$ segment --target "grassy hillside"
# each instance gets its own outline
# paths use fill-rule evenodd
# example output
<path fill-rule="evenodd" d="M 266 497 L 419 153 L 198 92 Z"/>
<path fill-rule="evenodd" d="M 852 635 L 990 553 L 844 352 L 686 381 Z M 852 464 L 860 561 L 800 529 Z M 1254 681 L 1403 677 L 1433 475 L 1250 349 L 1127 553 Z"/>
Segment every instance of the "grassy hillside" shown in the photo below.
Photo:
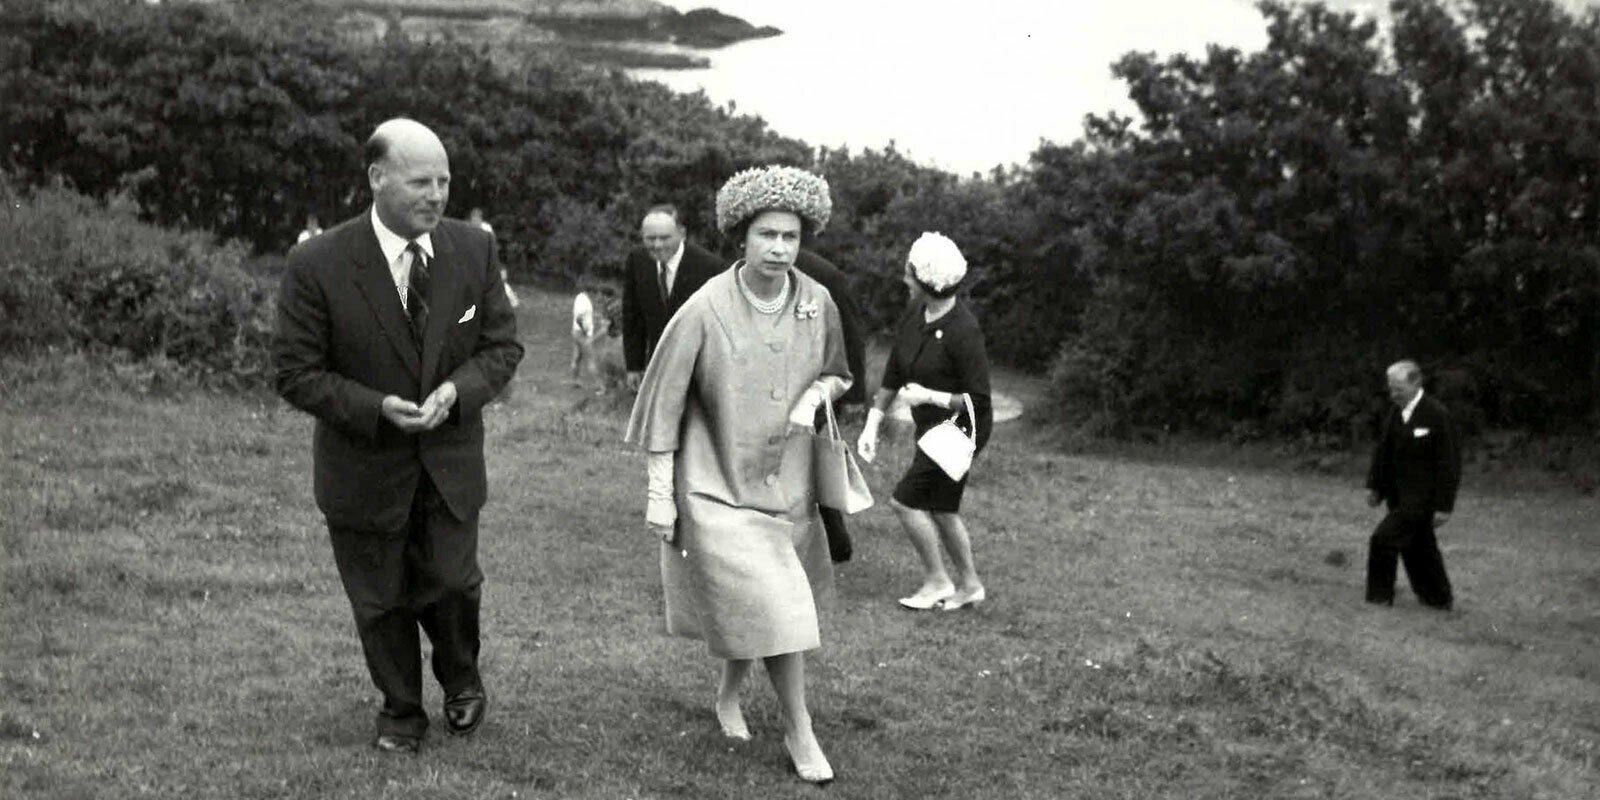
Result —
<path fill-rule="evenodd" d="M 771 691 L 759 680 L 747 695 L 755 741 L 733 747 L 721 740 L 710 711 L 716 669 L 698 645 L 661 636 L 656 550 L 642 528 L 643 461 L 619 443 L 625 403 L 565 383 L 567 297 L 528 292 L 520 317 L 529 351 L 511 400 L 488 411 L 492 499 L 483 519 L 486 675 L 494 701 L 486 726 L 468 742 L 434 734 L 418 759 L 381 757 L 368 747 L 374 701 L 320 520 L 310 499 L 309 419 L 273 400 L 162 392 L 147 373 L 82 364 L 7 363 L 0 370 L 0 632 L 0 795 L 18 798 L 238 797 L 463 798 L 818 797 L 786 772 Z M 1456 613 L 1434 614 L 1405 596 L 1390 610 L 1361 603 L 1363 541 L 1376 520 L 1348 480 L 1064 456 L 1036 445 L 1042 432 L 1025 419 L 1002 427 L 976 469 L 966 510 L 992 599 L 969 614 L 911 614 L 893 601 L 915 584 L 914 559 L 887 508 L 856 516 L 857 560 L 843 566 L 824 624 L 824 647 L 809 660 L 817 730 L 840 775 L 831 795 L 854 798 L 1480 798 L 1573 800 L 1597 796 L 1600 702 L 1600 554 L 1595 499 L 1557 493 L 1504 494 L 1470 480 L 1442 543 L 1459 594 Z M 881 499 L 905 464 L 909 443 L 903 432 L 868 476 Z"/>

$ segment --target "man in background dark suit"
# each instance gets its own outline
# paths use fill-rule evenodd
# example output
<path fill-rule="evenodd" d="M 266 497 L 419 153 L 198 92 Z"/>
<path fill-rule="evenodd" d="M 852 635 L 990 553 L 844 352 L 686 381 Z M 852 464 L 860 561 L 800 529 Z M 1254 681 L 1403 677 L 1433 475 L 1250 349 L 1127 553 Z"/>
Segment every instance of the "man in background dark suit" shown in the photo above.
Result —
<path fill-rule="evenodd" d="M 830 261 L 808 250 L 801 250 L 795 262 L 795 267 L 827 289 L 840 313 L 847 363 L 853 377 L 852 385 L 837 403 L 842 406 L 864 403 L 866 396 L 865 346 L 859 310 L 847 275 Z M 848 561 L 854 551 L 843 512 L 819 505 L 819 512 L 828 537 L 831 557 L 836 562 Z M 817 424 L 819 431 L 825 423 L 824 412 L 819 411 Z"/>
<path fill-rule="evenodd" d="M 707 280 L 727 267 L 727 263 L 710 252 L 687 240 L 678 210 L 674 205 L 663 204 L 650 207 L 641 224 L 642 246 L 627 253 L 624 267 L 621 317 L 625 366 L 629 390 L 636 390 L 662 331 L 673 314 Z"/>
<path fill-rule="evenodd" d="M 1374 452 L 1367 482 L 1369 506 L 1385 502 L 1389 511 L 1370 538 L 1368 558 L 1366 600 L 1371 603 L 1393 605 L 1397 558 L 1403 561 L 1413 590 L 1423 604 L 1441 610 L 1451 610 L 1454 598 L 1434 532 L 1450 519 L 1460 479 L 1461 459 L 1453 423 L 1444 405 L 1424 394 L 1422 372 L 1415 362 L 1407 360 L 1392 364 L 1385 373 L 1389 395 L 1397 409 L 1386 418 L 1381 438 Z"/>
<path fill-rule="evenodd" d="M 481 573 L 477 560 L 478 518 L 487 494 L 482 409 L 506 386 L 523 354 L 497 261 L 494 237 L 472 224 L 442 218 L 451 176 L 443 145 L 432 131 L 411 119 L 395 119 L 378 126 L 366 145 L 367 176 L 375 199 L 371 210 L 291 249 L 282 284 L 273 349 L 276 390 L 291 404 L 314 415 L 314 495 L 328 525 L 334 557 L 353 611 L 371 679 L 383 695 L 375 745 L 387 753 L 416 753 L 429 721 L 423 708 L 419 625 L 433 644 L 432 669 L 444 692 L 444 717 L 451 734 L 470 734 L 485 717 L 487 699 L 478 669 Z"/>

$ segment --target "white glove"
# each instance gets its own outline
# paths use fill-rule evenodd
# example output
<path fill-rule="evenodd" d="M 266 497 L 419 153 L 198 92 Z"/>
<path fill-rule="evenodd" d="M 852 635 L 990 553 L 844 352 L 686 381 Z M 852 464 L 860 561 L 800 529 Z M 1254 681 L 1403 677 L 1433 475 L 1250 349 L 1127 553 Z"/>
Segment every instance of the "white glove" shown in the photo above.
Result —
<path fill-rule="evenodd" d="M 675 535 L 675 523 L 677 515 L 673 489 L 673 479 L 675 456 L 674 451 L 649 452 L 647 467 L 648 484 L 647 491 L 646 521 L 648 529 L 670 545 Z"/>
<path fill-rule="evenodd" d="M 939 399 L 944 393 L 931 390 L 917 383 L 907 383 L 899 391 L 899 396 L 908 406 L 930 405 L 941 405 Z"/>
<path fill-rule="evenodd" d="M 873 407 L 868 411 L 866 421 L 858 441 L 857 449 L 858 453 L 863 460 L 870 463 L 875 460 L 879 430 L 884 414 L 879 408 Z"/>
<path fill-rule="evenodd" d="M 788 420 L 791 425 L 808 429 L 813 429 L 815 425 L 815 416 L 824 399 L 823 389 L 815 383 L 804 391 L 790 412 Z"/>

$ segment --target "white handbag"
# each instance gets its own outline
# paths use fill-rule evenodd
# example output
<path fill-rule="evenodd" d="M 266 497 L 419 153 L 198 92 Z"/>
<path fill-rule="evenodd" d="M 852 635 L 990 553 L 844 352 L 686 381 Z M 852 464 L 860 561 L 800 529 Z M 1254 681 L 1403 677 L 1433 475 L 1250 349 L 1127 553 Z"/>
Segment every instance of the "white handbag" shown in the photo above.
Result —
<path fill-rule="evenodd" d="M 854 514 L 873 506 L 874 500 L 866 481 L 852 454 L 851 448 L 841 435 L 834 412 L 832 400 L 824 397 L 827 425 L 825 431 L 813 434 L 813 481 L 818 504 L 848 514 Z"/>
<path fill-rule="evenodd" d="M 977 419 L 970 395 L 963 393 L 962 397 L 973 427 L 973 436 L 969 437 L 956 424 L 960 411 L 959 407 L 950 418 L 932 427 L 917 440 L 917 446 L 953 480 L 959 481 L 968 473 L 976 450 Z"/>

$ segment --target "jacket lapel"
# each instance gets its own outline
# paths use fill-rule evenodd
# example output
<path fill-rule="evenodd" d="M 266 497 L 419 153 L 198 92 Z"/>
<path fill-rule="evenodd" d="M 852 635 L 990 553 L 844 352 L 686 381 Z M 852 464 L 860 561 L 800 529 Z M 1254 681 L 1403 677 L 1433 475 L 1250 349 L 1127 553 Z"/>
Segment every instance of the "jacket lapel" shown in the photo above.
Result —
<path fill-rule="evenodd" d="M 411 336 L 409 323 L 397 292 L 392 275 L 384 257 L 369 219 L 364 218 L 358 231 L 357 240 L 349 251 L 353 262 L 355 283 L 367 302 L 384 334 L 412 374 L 420 377 L 421 361 Z"/>

